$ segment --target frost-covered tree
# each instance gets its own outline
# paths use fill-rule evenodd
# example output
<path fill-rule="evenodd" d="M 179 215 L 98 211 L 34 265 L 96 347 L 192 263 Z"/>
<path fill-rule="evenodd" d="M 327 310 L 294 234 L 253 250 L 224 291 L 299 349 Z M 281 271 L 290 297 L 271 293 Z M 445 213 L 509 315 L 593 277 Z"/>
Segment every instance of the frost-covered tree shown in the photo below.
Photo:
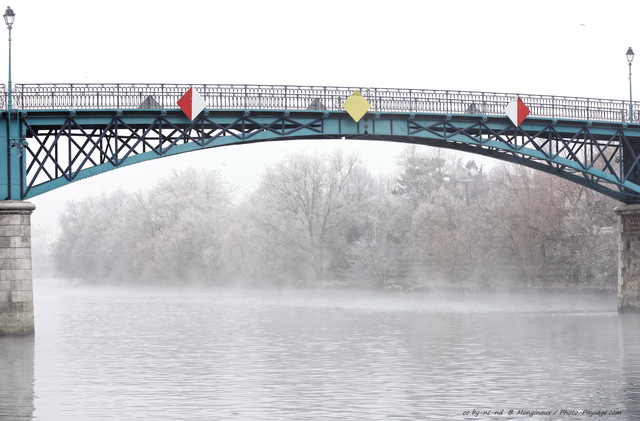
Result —
<path fill-rule="evenodd" d="M 465 168 L 459 155 L 451 153 L 442 149 L 414 145 L 410 145 L 403 150 L 398 159 L 399 174 L 394 193 L 408 199 L 416 207 L 425 202 L 430 203 L 434 201 L 442 191 L 448 188 L 452 182 L 456 182 L 460 179 L 468 178 L 466 172 L 482 171 L 472 162 L 468 166 L 467 171 L 460 171 Z"/>
<path fill-rule="evenodd" d="M 419 283 L 430 283 L 444 279 L 457 279 L 470 275 L 470 246 L 466 236 L 473 223 L 471 209 L 478 205 L 483 196 L 481 189 L 485 181 L 485 173 L 473 160 L 464 161 L 461 155 L 435 148 L 410 146 L 403 151 L 398 161 L 399 175 L 394 194 L 404 201 L 404 212 L 408 215 L 413 235 L 405 237 L 405 248 L 413 250 L 408 254 L 414 258 L 406 263 L 413 266 L 412 271 Z"/>
<path fill-rule="evenodd" d="M 60 217 L 61 235 L 54 249 L 53 260 L 60 276 L 132 284 L 194 284 L 219 285 L 239 281 L 245 284 L 264 285 L 316 280 L 342 280 L 354 284 L 386 288 L 458 286 L 578 287 L 614 288 L 616 272 L 615 202 L 600 194 L 560 178 L 520 166 L 497 164 L 488 175 L 472 159 L 433 148 L 410 146 L 400 155 L 397 178 L 374 180 L 357 156 L 346 156 L 338 150 L 328 154 L 292 154 L 265 170 L 258 188 L 235 203 L 232 190 L 215 171 L 185 169 L 159 181 L 153 188 L 135 193 L 118 192 L 69 203 Z"/>
<path fill-rule="evenodd" d="M 335 272 L 335 266 L 341 253 L 340 247 L 348 230 L 348 222 L 358 215 L 370 188 L 371 177 L 357 156 L 346 156 L 338 149 L 328 155 L 299 153 L 285 157 L 282 161 L 266 170 L 249 204 L 253 209 L 252 218 L 262 232 L 261 238 L 266 239 L 272 252 L 280 258 L 282 271 L 294 277 L 305 278 L 311 276 L 317 280 L 325 279 Z"/>
<path fill-rule="evenodd" d="M 566 266 L 571 269 L 572 276 L 571 280 L 573 284 L 589 285 L 594 288 L 603 289 L 615 287 L 617 279 L 617 223 L 613 208 L 619 205 L 616 201 L 583 186 L 565 181 L 559 185 L 567 202 L 567 213 L 563 221 L 562 237 L 552 252 L 563 260 Z"/>
<path fill-rule="evenodd" d="M 347 250 L 346 259 L 347 263 L 344 268 L 343 272 L 348 279 L 358 284 L 389 288 L 406 286 L 408 272 L 412 270 L 413 258 L 411 216 L 409 209 L 404 201 L 396 195 L 391 194 L 391 190 L 385 187 L 384 180 L 378 180 L 378 187 L 375 194 L 368 199 L 357 223 L 352 225 L 354 231 Z"/>
<path fill-rule="evenodd" d="M 138 248 L 147 263 L 143 265 L 146 269 L 139 275 L 144 279 L 151 280 L 165 278 L 167 282 L 186 283 L 191 282 L 220 283 L 219 275 L 222 270 L 222 242 L 228 222 L 233 190 L 221 178 L 218 172 L 188 168 L 159 181 L 156 186 L 147 192 L 137 201 L 140 211 L 136 213 L 136 225 L 148 231 Z"/>
<path fill-rule="evenodd" d="M 81 278 L 87 281 L 162 284 L 216 283 L 223 266 L 221 248 L 232 199 L 232 189 L 225 184 L 217 172 L 186 169 L 161 180 L 150 190 L 133 194 L 120 191 L 76 203 L 69 203 L 60 217 L 61 235 L 56 244 L 54 258 L 57 273 L 62 277 Z"/>

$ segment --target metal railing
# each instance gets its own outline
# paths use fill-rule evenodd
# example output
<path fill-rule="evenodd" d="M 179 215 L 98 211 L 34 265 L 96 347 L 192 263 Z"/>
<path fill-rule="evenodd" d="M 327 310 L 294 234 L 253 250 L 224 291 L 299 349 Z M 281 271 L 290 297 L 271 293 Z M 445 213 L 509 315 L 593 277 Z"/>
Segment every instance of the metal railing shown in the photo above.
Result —
<path fill-rule="evenodd" d="M 376 113 L 393 112 L 504 116 L 505 106 L 518 94 L 530 108 L 532 117 L 620 122 L 628 122 L 629 101 L 572 97 L 465 91 L 409 89 L 336 87 L 268 85 L 146 84 L 16 84 L 13 93 L 13 108 L 23 110 L 85 110 L 176 109 L 178 100 L 190 87 L 194 87 L 206 102 L 208 110 L 314 110 L 341 111 L 343 102 L 358 88 L 371 105 L 370 112 Z M 6 109 L 7 99 L 6 86 L 0 84 L 0 109 Z M 638 122 L 639 115 L 634 112 L 633 121 Z M 633 108 L 640 111 L 640 105 L 635 103 Z"/>

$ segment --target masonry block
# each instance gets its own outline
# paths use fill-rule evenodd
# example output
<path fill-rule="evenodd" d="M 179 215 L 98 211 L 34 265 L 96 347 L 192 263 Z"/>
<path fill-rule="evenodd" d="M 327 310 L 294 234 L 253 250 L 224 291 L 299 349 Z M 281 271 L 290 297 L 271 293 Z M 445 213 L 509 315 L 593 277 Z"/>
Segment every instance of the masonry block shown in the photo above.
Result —
<path fill-rule="evenodd" d="M 31 257 L 31 230 L 30 215 L 36 207 L 31 203 L 19 201 L 0 201 L 0 335 L 34 335 L 32 266 Z"/>
<path fill-rule="evenodd" d="M 615 208 L 615 211 L 618 215 L 618 229 L 619 233 L 618 244 L 618 307 L 619 311 L 625 311 L 629 310 L 640 311 L 640 204 L 627 204 Z"/>

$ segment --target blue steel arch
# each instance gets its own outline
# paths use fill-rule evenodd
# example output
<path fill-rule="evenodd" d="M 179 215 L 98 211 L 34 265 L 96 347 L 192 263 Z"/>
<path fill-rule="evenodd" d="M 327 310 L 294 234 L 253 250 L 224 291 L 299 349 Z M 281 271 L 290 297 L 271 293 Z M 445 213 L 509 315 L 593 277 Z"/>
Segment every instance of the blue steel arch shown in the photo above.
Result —
<path fill-rule="evenodd" d="M 460 150 L 519 164 L 551 173 L 588 187 L 626 203 L 640 202 L 639 168 L 640 152 L 640 124 L 625 122 L 624 110 L 629 108 L 623 101 L 521 95 L 532 110 L 532 114 L 519 128 L 503 115 L 504 106 L 516 95 L 472 92 L 363 89 L 363 93 L 373 108 L 360 122 L 354 122 L 340 107 L 353 88 L 300 87 L 196 86 L 210 107 L 191 122 L 175 106 L 175 100 L 189 87 L 180 85 L 108 86 L 81 85 L 82 89 L 69 85 L 21 85 L 15 97 L 22 106 L 14 115 L 13 133 L 6 136 L 8 154 L 13 155 L 13 171 L 19 173 L 19 182 L 9 173 L 8 199 L 26 199 L 78 180 L 120 167 L 175 154 L 228 145 L 292 139 L 348 139 L 413 143 Z"/>

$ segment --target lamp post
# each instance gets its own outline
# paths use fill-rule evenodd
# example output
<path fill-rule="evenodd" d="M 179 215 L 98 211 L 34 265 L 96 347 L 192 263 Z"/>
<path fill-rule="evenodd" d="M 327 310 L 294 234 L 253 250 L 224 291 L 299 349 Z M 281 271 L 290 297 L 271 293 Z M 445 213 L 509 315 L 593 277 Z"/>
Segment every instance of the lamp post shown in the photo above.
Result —
<path fill-rule="evenodd" d="M 626 57 L 628 62 L 629 68 L 629 85 L 630 93 L 629 116 L 629 121 L 633 123 L 633 116 L 632 93 L 632 73 L 631 69 L 632 63 L 634 57 L 634 53 L 631 47 L 629 47 L 626 53 Z"/>
<path fill-rule="evenodd" d="M 11 66 L 11 31 L 15 18 L 15 14 L 9 5 L 3 16 L 8 29 L 9 36 L 8 40 L 9 44 L 8 54 L 9 52 L 8 61 L 8 90 L 7 109 L 10 117 L 12 106 L 12 89 Z"/>
<path fill-rule="evenodd" d="M 13 167 L 12 169 L 12 160 L 10 150 L 13 146 L 11 120 L 12 97 L 11 76 L 11 29 L 15 18 L 15 14 L 11 8 L 7 7 L 4 15 L 4 19 L 9 31 L 9 70 L 8 77 L 9 81 L 7 101 L 7 159 L 6 166 L 8 183 L 7 190 L 8 198 L 12 195 L 11 189 L 12 189 L 11 183 Z"/>

